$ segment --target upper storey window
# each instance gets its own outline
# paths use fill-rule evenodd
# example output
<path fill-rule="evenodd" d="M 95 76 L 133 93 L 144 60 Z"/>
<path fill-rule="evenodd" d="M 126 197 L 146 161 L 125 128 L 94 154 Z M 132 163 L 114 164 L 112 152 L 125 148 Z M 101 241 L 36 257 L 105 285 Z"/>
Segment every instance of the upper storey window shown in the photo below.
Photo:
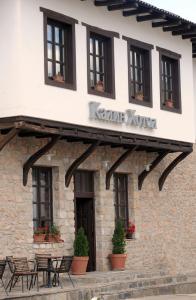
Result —
<path fill-rule="evenodd" d="M 132 103 L 152 107 L 152 86 L 151 63 L 151 50 L 154 46 L 138 41 L 126 37 L 122 37 L 127 40 L 128 46 L 128 58 L 129 80 L 129 101 Z"/>
<path fill-rule="evenodd" d="M 181 109 L 180 88 L 180 55 L 157 47 L 157 49 L 160 53 L 160 76 L 161 98 L 161 109 L 166 110 L 173 112 L 176 112 L 181 113 Z"/>
<path fill-rule="evenodd" d="M 111 98 L 115 98 L 115 85 L 114 64 L 114 37 L 119 37 L 119 35 L 113 32 L 109 32 L 98 28 L 93 27 L 83 23 L 83 25 L 87 26 L 87 43 L 88 65 L 88 93 L 96 95 Z"/>
<path fill-rule="evenodd" d="M 45 58 L 45 83 L 50 85 L 72 89 L 76 89 L 76 78 L 75 55 L 75 26 L 76 20 L 54 12 L 41 8 L 44 13 L 44 24 Z"/>

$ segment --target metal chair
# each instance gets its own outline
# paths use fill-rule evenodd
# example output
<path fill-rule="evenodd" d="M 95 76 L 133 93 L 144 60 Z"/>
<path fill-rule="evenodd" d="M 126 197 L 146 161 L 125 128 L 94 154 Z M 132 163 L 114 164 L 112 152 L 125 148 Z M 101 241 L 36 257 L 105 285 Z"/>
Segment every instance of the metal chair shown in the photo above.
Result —
<path fill-rule="evenodd" d="M 29 268 L 28 261 L 26 257 L 22 257 L 24 258 L 12 258 L 13 268 L 13 273 L 9 284 L 10 288 L 9 290 L 11 291 L 11 290 L 15 285 L 19 278 L 21 277 L 22 281 L 22 292 L 24 291 L 23 278 L 24 277 L 28 278 L 27 279 L 27 289 L 29 289 L 30 290 L 33 285 L 33 280 L 35 276 L 35 280 L 37 280 L 37 290 L 39 290 L 38 279 L 38 273 L 37 271 L 33 271 Z M 29 282 L 29 275 L 31 280 L 30 281 L 30 285 Z"/>
<path fill-rule="evenodd" d="M 47 283 L 45 281 L 45 274 L 47 274 L 48 270 L 48 258 L 46 258 L 52 255 L 50 254 L 35 254 L 36 267 L 36 271 L 39 272 L 43 272 L 43 284 Z"/>
<path fill-rule="evenodd" d="M 75 287 L 70 275 L 70 271 L 73 258 L 73 256 L 63 256 L 61 260 L 57 259 L 53 260 L 53 266 L 51 270 L 52 273 L 54 273 L 54 276 L 52 281 L 53 285 L 56 285 L 58 283 L 63 289 L 62 283 L 60 279 L 60 274 L 65 273 L 67 273 L 69 278 L 71 282 L 73 287 Z"/>
<path fill-rule="evenodd" d="M 3 287 L 5 291 L 6 295 L 8 295 L 5 285 L 3 281 L 3 277 L 5 269 L 6 264 L 6 260 L 0 260 L 0 279 Z"/>

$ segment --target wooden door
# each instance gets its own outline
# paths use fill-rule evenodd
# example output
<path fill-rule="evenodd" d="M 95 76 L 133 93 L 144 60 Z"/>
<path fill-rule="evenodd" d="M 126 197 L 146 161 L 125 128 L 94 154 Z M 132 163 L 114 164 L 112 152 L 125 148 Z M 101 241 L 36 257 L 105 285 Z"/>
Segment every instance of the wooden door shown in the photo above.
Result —
<path fill-rule="evenodd" d="M 87 271 L 96 271 L 96 258 L 95 235 L 95 222 L 94 207 L 93 176 L 93 172 L 82 171 L 78 171 L 75 176 L 75 219 L 76 233 L 80 227 L 83 227 L 89 243 L 89 261 Z"/>

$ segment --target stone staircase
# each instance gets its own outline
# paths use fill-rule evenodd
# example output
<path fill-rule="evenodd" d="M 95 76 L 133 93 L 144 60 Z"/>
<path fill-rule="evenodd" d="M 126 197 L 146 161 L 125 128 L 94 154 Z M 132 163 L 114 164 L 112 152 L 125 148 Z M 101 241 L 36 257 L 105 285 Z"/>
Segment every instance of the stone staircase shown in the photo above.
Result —
<path fill-rule="evenodd" d="M 27 293 L 15 292 L 9 294 L 9 299 L 47 300 L 89 300 L 94 296 L 100 297 L 100 299 L 107 300 L 129 299 L 147 296 L 171 294 L 196 293 L 196 274 L 177 275 L 173 276 L 162 272 L 140 274 L 142 273 L 134 273 L 130 271 L 125 271 L 121 272 L 104 272 L 106 273 L 98 272 L 88 273 L 84 276 L 72 276 L 77 286 L 73 289 L 71 286 L 69 280 L 65 280 L 64 283 L 65 288 L 62 289 L 58 287 L 50 289 L 40 289 L 39 293 L 32 291 Z M 6 299 L 5 294 L 3 298 L 0 295 L 0 299 Z"/>

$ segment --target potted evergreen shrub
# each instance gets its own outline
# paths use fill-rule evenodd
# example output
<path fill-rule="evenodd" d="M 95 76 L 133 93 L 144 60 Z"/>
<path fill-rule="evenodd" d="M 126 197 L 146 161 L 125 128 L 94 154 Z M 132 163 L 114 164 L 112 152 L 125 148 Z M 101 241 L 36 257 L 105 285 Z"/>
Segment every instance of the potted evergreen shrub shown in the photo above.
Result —
<path fill-rule="evenodd" d="M 118 220 L 116 224 L 112 240 L 113 248 L 112 253 L 110 256 L 112 270 L 124 270 L 125 268 L 125 263 L 127 255 L 126 256 L 125 249 L 126 244 L 125 239 L 125 232 L 124 227 L 122 221 Z"/>
<path fill-rule="evenodd" d="M 88 262 L 89 258 L 88 254 L 89 250 L 89 244 L 83 228 L 82 227 L 79 229 L 74 242 L 74 256 L 72 264 L 72 274 L 75 275 L 84 275 L 86 272 Z"/>

